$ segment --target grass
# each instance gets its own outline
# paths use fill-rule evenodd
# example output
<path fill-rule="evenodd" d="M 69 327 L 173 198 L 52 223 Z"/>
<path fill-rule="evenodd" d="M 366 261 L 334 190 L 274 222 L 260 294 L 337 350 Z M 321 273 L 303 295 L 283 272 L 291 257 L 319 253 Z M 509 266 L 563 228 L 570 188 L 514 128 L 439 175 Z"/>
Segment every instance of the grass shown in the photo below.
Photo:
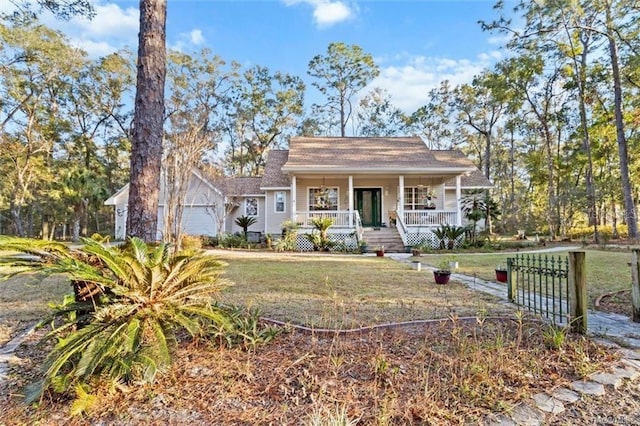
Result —
<path fill-rule="evenodd" d="M 263 315 L 279 320 L 316 327 L 333 328 L 349 328 L 396 321 L 405 321 L 419 319 L 446 318 L 451 315 L 472 316 L 485 312 L 500 314 L 511 311 L 490 295 L 472 291 L 462 284 L 453 281 L 447 286 L 436 285 L 430 272 L 412 270 L 409 264 L 400 263 L 391 259 L 356 255 L 334 255 L 288 254 L 247 256 L 241 252 L 231 251 L 219 251 L 215 254 L 230 264 L 225 276 L 236 284 L 224 293 L 226 302 L 247 304 L 259 308 Z"/>
<path fill-rule="evenodd" d="M 631 289 L 631 270 L 627 264 L 631 259 L 630 251 L 615 251 L 586 248 L 586 261 L 587 291 L 591 308 L 596 298 L 602 294 L 620 290 Z M 445 259 L 451 259 L 459 262 L 459 267 L 456 272 L 489 280 L 495 281 L 495 268 L 500 265 L 506 266 L 508 257 L 514 254 L 463 254 L 449 253 L 447 254 L 423 254 L 420 258 L 423 263 L 435 266 Z M 560 256 L 564 258 L 568 256 L 568 251 L 562 251 L 548 254 L 546 255 L 556 257 Z M 536 254 L 544 256 L 546 254 Z"/>
<path fill-rule="evenodd" d="M 64 295 L 73 292 L 65 276 L 56 275 L 47 277 L 37 274 L 23 274 L 0 282 L 0 322 L 0 345 L 4 344 L 21 331 L 44 317 L 50 310 L 47 303 L 52 302 L 60 303 Z M 0 276 L 9 273 L 7 269 L 0 268 Z"/>
<path fill-rule="evenodd" d="M 412 270 L 410 266 L 390 259 L 353 255 L 278 254 L 219 251 L 214 253 L 229 264 L 225 277 L 236 283 L 224 293 L 225 302 L 253 305 L 272 318 L 319 327 L 347 328 L 385 322 L 429 318 L 449 318 L 441 323 L 343 335 L 317 331 L 312 333 L 284 332 L 273 343 L 248 350 L 216 346 L 215 341 L 191 340 L 181 342 L 173 368 L 152 386 L 93 387 L 88 389 L 95 404 L 88 405 L 86 416 L 69 419 L 70 401 L 66 396 L 46 398 L 38 410 L 20 403 L 19 393 L 35 373 L 44 354 L 34 335 L 16 352 L 21 364 L 11 366 L 9 382 L 0 384 L 0 419 L 11 419 L 11 423 L 84 424 L 88 423 L 139 424 L 189 423 L 196 424 L 310 424 L 333 417 L 339 425 L 358 420 L 359 424 L 479 424 L 491 413 L 508 412 L 514 405 L 536 393 L 561 386 L 606 368 L 616 357 L 583 337 L 563 334 L 510 313 L 509 320 L 493 321 L 484 317 L 510 310 L 496 301 L 455 282 L 445 286 L 434 285 L 430 272 Z M 28 318 L 46 311 L 46 301 L 69 291 L 65 279 L 31 276 L 4 283 L 0 289 L 14 310 Z M 588 408 L 575 411 L 587 415 L 572 424 L 589 424 Z M 469 321 L 458 320 L 458 316 L 477 316 Z M 636 401 L 630 410 L 640 409 Z M 11 318 L 8 312 L 0 321 Z"/>

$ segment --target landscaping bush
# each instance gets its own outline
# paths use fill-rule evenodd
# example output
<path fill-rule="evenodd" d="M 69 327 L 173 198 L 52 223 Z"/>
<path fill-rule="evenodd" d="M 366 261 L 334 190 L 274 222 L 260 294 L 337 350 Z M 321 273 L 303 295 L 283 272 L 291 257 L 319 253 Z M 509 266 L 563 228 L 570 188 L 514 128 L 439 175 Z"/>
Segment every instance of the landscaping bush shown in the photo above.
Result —
<path fill-rule="evenodd" d="M 219 246 L 225 248 L 238 248 L 249 247 L 245 237 L 238 233 L 234 234 L 227 234 L 219 237 Z"/>
<path fill-rule="evenodd" d="M 181 245 L 182 249 L 186 250 L 190 250 L 201 249 L 203 245 L 202 237 L 193 235 L 182 235 Z"/>
<path fill-rule="evenodd" d="M 158 372 L 162 372 L 171 364 L 178 331 L 182 330 L 192 337 L 204 334 L 203 325 L 212 321 L 225 327 L 229 322 L 226 315 L 213 304 L 213 299 L 227 283 L 219 277 L 223 263 L 210 256 L 202 254 L 174 254 L 167 244 L 149 245 L 136 238 L 131 238 L 126 246 L 108 247 L 94 240 L 85 239 L 83 247 L 75 252 L 60 244 L 43 241 L 6 237 L 0 237 L 0 250 L 14 250 L 33 255 L 33 257 L 3 257 L 0 264 L 14 266 L 16 272 L 28 270 L 68 274 L 76 288 L 80 284 L 91 291 L 81 300 L 66 304 L 56 313 L 67 322 L 57 325 L 46 337 L 57 342 L 42 364 L 43 379 L 33 385 L 27 396 L 27 401 L 36 401 L 47 388 L 59 392 L 82 388 L 96 378 L 106 378 L 115 382 L 152 382 Z M 89 315 L 76 316 L 67 313 L 82 309 L 85 313 L 87 303 L 93 308 Z"/>
<path fill-rule="evenodd" d="M 567 233 L 567 238 L 574 240 L 593 240 L 594 236 L 594 229 L 590 226 L 574 226 Z M 613 225 L 598 225 L 598 231 L 601 237 L 606 240 L 609 240 L 613 238 Z M 628 238 L 628 230 L 627 225 L 623 224 L 617 226 L 618 236 L 620 238 Z"/>

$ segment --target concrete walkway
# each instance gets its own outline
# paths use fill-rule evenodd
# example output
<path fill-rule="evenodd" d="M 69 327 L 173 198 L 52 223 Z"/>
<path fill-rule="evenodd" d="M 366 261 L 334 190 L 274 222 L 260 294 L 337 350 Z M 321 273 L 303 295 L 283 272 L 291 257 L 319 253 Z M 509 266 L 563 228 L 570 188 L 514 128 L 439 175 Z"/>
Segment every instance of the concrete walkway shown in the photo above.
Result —
<path fill-rule="evenodd" d="M 587 325 L 589 335 L 594 337 L 603 339 L 607 342 L 631 348 L 640 349 L 640 323 L 634 323 L 627 317 L 619 314 L 609 313 L 593 310 L 588 310 Z M 463 283 L 473 290 L 481 291 L 493 295 L 508 304 L 507 289 L 505 285 L 496 282 L 488 281 L 475 277 L 454 273 L 451 277 L 452 279 Z M 407 263 L 412 254 L 398 253 L 389 253 L 385 255 L 395 260 Z M 557 248 L 535 251 L 541 253 L 576 249 L 579 247 L 562 247 L 561 250 Z M 422 266 L 423 271 L 431 272 L 434 268 Z M 477 254 L 468 254 L 473 256 Z M 515 304 L 510 304 L 515 307 Z"/>

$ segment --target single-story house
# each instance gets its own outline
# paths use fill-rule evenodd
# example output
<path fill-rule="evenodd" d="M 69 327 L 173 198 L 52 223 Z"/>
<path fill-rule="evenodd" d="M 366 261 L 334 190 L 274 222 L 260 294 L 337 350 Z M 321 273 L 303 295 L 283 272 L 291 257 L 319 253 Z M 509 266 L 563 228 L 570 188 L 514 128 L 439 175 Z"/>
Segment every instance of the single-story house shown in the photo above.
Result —
<path fill-rule="evenodd" d="M 438 244 L 431 231 L 442 224 L 463 225 L 460 198 L 465 189 L 491 187 L 490 183 L 470 160 L 460 150 L 431 150 L 419 137 L 292 137 L 287 150 L 272 150 L 268 155 L 263 176 L 259 178 L 212 178 L 194 169 L 184 207 L 183 228 L 187 234 L 214 235 L 241 231 L 234 221 L 240 215 L 254 216 L 257 221 L 249 230 L 278 236 L 282 231 L 282 223 L 289 219 L 301 226 L 300 234 L 311 232 L 313 217 L 331 217 L 335 223 L 330 229 L 331 238 L 348 246 L 372 239 L 382 246 L 388 238 L 387 247 L 419 244 L 424 241 Z M 104 202 L 115 207 L 115 238 L 124 239 L 128 190 L 126 186 Z M 164 192 L 161 187 L 159 206 L 159 233 L 163 232 Z M 306 238 L 298 238 L 298 247 L 304 251 L 312 248 Z"/>

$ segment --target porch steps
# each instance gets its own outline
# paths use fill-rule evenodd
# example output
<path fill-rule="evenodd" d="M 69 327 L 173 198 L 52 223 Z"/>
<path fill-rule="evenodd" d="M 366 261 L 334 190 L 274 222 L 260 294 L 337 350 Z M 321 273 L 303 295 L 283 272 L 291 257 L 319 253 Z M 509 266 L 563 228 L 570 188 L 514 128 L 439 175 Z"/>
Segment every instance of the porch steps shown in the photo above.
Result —
<path fill-rule="evenodd" d="M 368 245 L 369 251 L 375 251 L 379 246 L 383 246 L 385 252 L 394 253 L 400 253 L 405 251 L 405 246 L 396 228 L 381 227 L 376 229 L 372 228 L 365 228 L 363 231 L 363 239 Z"/>

